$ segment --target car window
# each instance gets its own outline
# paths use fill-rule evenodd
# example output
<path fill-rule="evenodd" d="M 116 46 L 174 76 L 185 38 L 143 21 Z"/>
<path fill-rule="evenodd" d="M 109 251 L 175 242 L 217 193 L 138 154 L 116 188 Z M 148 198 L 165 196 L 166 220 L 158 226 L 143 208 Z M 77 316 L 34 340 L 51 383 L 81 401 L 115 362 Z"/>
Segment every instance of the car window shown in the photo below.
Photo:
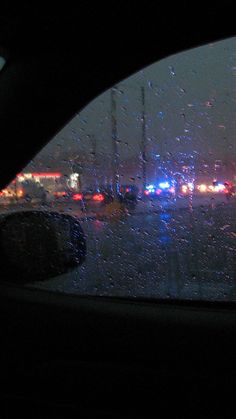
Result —
<path fill-rule="evenodd" d="M 235 113 L 236 93 L 236 38 L 230 38 L 168 57 L 150 66 L 122 81 L 98 97 L 74 117 L 0 194 L 1 213 L 23 209 L 40 208 L 73 214 L 79 219 L 86 236 L 88 257 L 82 266 L 70 273 L 28 286 L 66 293 L 116 297 L 229 301 L 236 300 L 236 272 L 235 255 L 236 226 L 235 219 L 236 197 L 236 147 L 235 143 L 236 125 Z"/>

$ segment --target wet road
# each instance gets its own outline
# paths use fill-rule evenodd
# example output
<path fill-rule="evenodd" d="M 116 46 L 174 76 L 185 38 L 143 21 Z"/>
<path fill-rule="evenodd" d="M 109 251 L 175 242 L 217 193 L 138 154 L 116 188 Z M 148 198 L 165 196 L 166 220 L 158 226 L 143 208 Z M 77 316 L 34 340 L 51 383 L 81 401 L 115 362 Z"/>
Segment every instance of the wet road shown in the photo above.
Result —
<path fill-rule="evenodd" d="M 148 208 L 143 207 L 117 217 L 105 219 L 82 218 L 78 208 L 70 208 L 70 211 L 79 217 L 87 238 L 88 255 L 84 265 L 72 273 L 64 275 L 37 285 L 38 287 L 70 293 L 96 295 L 138 297 L 170 298 L 216 300 L 236 300 L 236 219 L 235 215 L 236 201 L 226 204 L 225 202 L 208 200 L 192 207 L 182 201 L 179 205 L 162 202 L 161 206 L 156 204 Z"/>

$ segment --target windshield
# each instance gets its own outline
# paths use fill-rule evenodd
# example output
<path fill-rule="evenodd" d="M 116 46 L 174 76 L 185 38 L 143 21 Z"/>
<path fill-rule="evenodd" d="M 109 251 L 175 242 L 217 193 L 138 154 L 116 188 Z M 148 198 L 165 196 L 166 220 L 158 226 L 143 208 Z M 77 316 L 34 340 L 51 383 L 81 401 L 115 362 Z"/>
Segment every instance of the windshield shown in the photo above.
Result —
<path fill-rule="evenodd" d="M 236 124 L 235 113 L 236 91 L 236 38 L 213 43 L 169 57 L 146 68 L 103 93 L 78 114 L 28 165 L 1 194 L 1 212 L 7 212 L 19 209 L 41 208 L 74 214 L 79 220 L 86 236 L 88 254 L 85 263 L 74 272 L 29 286 L 74 294 L 118 297 L 228 301 L 236 301 L 236 262 L 235 255 L 236 226 L 235 219 L 236 197 Z"/>

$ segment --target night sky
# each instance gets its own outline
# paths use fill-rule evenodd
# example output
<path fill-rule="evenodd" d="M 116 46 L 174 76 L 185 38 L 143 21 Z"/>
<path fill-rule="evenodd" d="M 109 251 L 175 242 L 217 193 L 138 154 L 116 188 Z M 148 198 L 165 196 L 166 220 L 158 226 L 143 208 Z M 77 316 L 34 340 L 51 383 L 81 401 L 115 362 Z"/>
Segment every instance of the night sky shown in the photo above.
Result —
<path fill-rule="evenodd" d="M 146 113 L 147 121 L 147 155 L 166 156 L 170 154 L 175 157 L 180 153 L 196 155 L 229 161 L 236 158 L 236 144 L 235 139 L 236 129 L 236 37 L 176 54 L 152 65 L 119 83 L 115 93 L 117 109 L 118 148 L 120 160 L 131 159 L 139 154 L 142 132 L 141 114 L 142 110 L 141 97 L 141 85 L 145 88 Z M 111 149 L 111 94 L 109 90 L 97 98 L 74 118 L 51 142 L 39 155 L 40 159 L 53 166 L 53 160 L 79 156 L 89 156 L 95 144 L 97 159 L 112 158 Z"/>

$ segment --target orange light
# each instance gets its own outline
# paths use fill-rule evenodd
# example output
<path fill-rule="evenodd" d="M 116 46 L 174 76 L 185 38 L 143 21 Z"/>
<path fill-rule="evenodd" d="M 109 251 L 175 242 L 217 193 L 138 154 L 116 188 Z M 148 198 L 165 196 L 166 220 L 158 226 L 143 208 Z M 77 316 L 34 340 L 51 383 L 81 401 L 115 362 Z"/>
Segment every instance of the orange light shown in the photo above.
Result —
<path fill-rule="evenodd" d="M 181 187 L 183 193 L 187 193 L 188 192 L 188 188 L 187 185 L 182 185 L 182 189 Z"/>
<path fill-rule="evenodd" d="M 54 195 L 59 197 L 64 196 L 68 195 L 67 194 L 64 190 L 63 192 L 54 192 Z"/>
<path fill-rule="evenodd" d="M 17 190 L 17 197 L 22 197 L 24 193 L 22 189 L 18 189 L 20 190 Z"/>
<path fill-rule="evenodd" d="M 202 184 L 198 186 L 199 191 L 202 192 L 206 192 L 207 190 L 207 185 L 203 184 Z"/>

